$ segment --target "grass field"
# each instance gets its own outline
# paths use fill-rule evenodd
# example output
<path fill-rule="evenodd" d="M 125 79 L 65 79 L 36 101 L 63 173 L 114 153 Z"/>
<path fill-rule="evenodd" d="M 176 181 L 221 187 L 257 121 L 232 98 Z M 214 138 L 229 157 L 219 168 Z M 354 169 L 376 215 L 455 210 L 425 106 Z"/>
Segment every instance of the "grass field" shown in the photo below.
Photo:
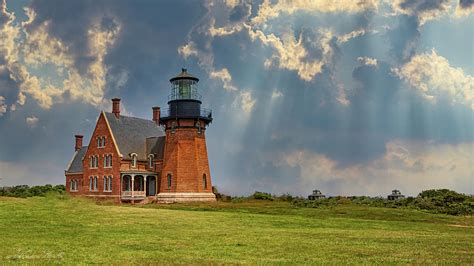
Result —
<path fill-rule="evenodd" d="M 376 263 L 437 263 L 474 264 L 474 218 L 431 214 L 414 210 L 343 206 L 316 209 L 308 208 L 293 208 L 289 203 L 260 201 L 235 203 L 154 205 L 132 206 L 97 205 L 89 200 L 51 197 L 37 197 L 25 199 L 0 197 L 0 263 L 59 263 L 64 264 L 91 263 L 190 264 L 230 263 L 237 264 L 263 264 Z"/>

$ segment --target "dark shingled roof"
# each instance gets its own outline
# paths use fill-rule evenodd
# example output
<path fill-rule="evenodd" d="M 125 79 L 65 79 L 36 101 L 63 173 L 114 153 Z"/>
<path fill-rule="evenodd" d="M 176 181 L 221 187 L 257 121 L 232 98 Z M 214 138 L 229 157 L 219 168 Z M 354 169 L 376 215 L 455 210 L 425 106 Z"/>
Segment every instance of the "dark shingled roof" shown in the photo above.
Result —
<path fill-rule="evenodd" d="M 160 136 L 162 137 L 155 137 L 147 138 L 146 141 L 146 154 L 154 154 L 156 160 L 157 159 L 163 159 L 164 155 L 165 136 Z"/>
<path fill-rule="evenodd" d="M 74 153 L 74 156 L 70 164 L 68 169 L 65 171 L 68 173 L 78 173 L 83 171 L 83 167 L 82 160 L 87 150 L 88 146 L 84 146 Z"/>
<path fill-rule="evenodd" d="M 182 72 L 180 73 L 176 76 L 170 79 L 170 82 L 172 82 L 176 80 L 185 79 L 190 79 L 196 81 L 196 82 L 200 80 L 199 79 L 188 73 L 186 68 L 182 68 Z"/>
<path fill-rule="evenodd" d="M 153 121 L 139 118 L 123 116 L 121 115 L 117 119 L 113 113 L 104 112 L 111 129 L 112 133 L 120 151 L 124 158 L 131 158 L 130 153 L 136 153 L 139 160 L 146 160 L 150 150 L 152 151 L 156 151 L 164 148 L 164 141 L 160 140 L 165 134 L 163 130 Z M 157 154 L 162 156 L 157 158 L 162 158 L 163 151 L 160 150 Z M 148 142 L 148 138 L 153 138 L 151 137 L 156 137 L 155 143 L 150 139 Z M 148 147 L 152 147 L 149 150 Z"/>

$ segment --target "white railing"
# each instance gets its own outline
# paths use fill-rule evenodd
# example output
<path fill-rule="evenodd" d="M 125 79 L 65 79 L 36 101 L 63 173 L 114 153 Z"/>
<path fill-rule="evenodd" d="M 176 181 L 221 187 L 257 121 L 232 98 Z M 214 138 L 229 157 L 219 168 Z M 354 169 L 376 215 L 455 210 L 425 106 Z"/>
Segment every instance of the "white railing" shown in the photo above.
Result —
<path fill-rule="evenodd" d="M 130 198 L 141 197 L 145 197 L 146 195 L 145 191 L 122 191 L 122 197 Z"/>

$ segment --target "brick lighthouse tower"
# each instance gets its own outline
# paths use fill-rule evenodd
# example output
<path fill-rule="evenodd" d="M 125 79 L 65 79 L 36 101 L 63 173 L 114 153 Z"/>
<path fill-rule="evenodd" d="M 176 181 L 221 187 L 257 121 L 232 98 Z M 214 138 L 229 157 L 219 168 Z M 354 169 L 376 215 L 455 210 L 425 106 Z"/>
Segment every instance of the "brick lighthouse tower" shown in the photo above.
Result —
<path fill-rule="evenodd" d="M 164 126 L 166 135 L 165 142 L 163 166 L 160 185 L 160 192 L 157 196 L 157 201 L 168 202 L 197 201 L 215 201 L 215 196 L 212 192 L 212 185 L 207 152 L 205 136 L 206 127 L 212 122 L 212 111 L 201 108 L 201 96 L 198 92 L 197 85 L 199 79 L 189 74 L 184 67 L 181 73 L 170 79 L 171 85 L 171 92 L 168 103 L 169 109 L 161 114 L 160 120 L 160 124 Z"/>

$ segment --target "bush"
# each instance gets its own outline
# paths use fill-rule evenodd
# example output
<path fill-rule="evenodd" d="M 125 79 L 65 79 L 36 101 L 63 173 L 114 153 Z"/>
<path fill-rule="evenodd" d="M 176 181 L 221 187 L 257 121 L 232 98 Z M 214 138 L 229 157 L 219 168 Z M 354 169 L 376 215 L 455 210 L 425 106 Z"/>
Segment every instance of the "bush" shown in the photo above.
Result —
<path fill-rule="evenodd" d="M 64 194 L 66 190 L 64 185 L 59 185 L 53 186 L 49 184 L 42 186 L 36 186 L 30 187 L 27 185 L 21 185 L 9 187 L 8 186 L 4 187 L 0 187 L 0 196 L 17 197 L 23 198 L 37 196 L 45 197 L 46 195 L 51 193 L 56 194 Z"/>
<path fill-rule="evenodd" d="M 272 201 L 274 200 L 272 195 L 268 193 L 256 191 L 251 197 L 251 198 L 259 200 L 268 200 Z"/>

